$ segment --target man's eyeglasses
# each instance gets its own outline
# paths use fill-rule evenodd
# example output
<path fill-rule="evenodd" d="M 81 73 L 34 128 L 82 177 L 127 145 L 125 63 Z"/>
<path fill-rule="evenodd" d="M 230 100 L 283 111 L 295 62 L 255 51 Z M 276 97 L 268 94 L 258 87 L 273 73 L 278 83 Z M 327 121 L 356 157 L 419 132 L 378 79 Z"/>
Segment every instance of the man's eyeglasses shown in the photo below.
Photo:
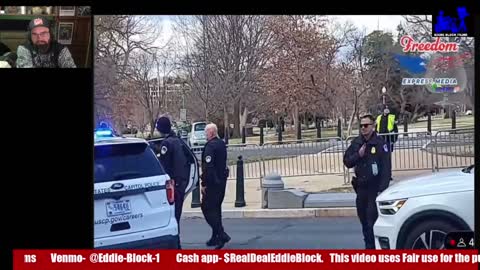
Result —
<path fill-rule="evenodd" d="M 374 125 L 371 123 L 369 124 L 361 124 L 362 129 L 363 128 L 366 128 L 371 125 Z"/>
<path fill-rule="evenodd" d="M 40 37 L 44 38 L 47 37 L 48 37 L 50 33 L 48 32 L 44 32 L 40 33 L 36 34 L 38 33 L 32 33 L 32 37 L 37 37 L 35 38 Z"/>

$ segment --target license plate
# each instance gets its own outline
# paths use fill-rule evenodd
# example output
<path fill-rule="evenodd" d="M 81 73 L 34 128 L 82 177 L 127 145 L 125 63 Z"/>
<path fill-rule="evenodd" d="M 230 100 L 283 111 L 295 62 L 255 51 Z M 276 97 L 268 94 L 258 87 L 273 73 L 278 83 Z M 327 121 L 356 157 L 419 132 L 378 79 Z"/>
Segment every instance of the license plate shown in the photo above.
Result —
<path fill-rule="evenodd" d="M 107 216 L 113 216 L 120 215 L 129 214 L 132 212 L 130 200 L 125 200 L 123 201 L 106 202 L 106 206 Z"/>

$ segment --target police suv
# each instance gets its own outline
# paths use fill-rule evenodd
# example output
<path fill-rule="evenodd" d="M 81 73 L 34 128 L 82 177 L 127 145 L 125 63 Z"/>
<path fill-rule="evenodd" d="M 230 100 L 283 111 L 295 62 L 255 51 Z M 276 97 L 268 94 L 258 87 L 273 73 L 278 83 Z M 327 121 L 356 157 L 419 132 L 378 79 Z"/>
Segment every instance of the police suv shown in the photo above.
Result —
<path fill-rule="evenodd" d="M 175 218 L 174 201 L 174 184 L 161 165 L 149 143 L 143 139 L 114 136 L 111 131 L 102 129 L 95 132 L 94 147 L 94 247 L 112 249 L 121 248 L 178 248 L 178 226 Z M 185 196 L 198 184 L 198 162 L 193 152 L 191 154 L 195 160 L 195 164 L 191 164 L 191 172 Z"/>

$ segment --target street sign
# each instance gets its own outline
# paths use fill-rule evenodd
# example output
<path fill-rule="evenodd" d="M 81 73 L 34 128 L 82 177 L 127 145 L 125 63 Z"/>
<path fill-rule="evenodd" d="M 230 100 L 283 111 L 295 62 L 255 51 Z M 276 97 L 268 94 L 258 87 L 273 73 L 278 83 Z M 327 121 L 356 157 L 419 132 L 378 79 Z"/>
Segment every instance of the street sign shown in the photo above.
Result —
<path fill-rule="evenodd" d="M 187 113 L 186 109 L 180 109 L 180 121 L 186 121 L 187 119 Z"/>

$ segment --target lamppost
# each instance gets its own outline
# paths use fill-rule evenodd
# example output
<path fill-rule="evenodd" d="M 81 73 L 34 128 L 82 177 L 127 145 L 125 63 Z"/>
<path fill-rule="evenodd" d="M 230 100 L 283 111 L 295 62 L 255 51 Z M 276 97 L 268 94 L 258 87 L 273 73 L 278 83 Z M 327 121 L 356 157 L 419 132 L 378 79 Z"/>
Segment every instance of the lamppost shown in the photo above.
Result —
<path fill-rule="evenodd" d="M 386 92 L 386 88 L 384 86 L 382 89 L 383 103 L 383 104 L 385 108 L 386 100 L 386 95 L 385 97 Z"/>

